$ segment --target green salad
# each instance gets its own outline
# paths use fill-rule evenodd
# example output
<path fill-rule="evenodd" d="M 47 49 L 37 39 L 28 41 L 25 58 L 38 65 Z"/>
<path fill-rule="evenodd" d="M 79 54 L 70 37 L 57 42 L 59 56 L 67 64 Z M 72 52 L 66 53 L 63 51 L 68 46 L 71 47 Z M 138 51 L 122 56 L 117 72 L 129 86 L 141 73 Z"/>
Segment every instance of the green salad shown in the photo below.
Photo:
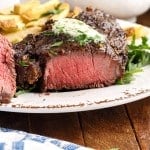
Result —
<path fill-rule="evenodd" d="M 121 79 L 117 80 L 117 84 L 127 84 L 131 82 L 134 78 L 134 74 L 138 72 L 141 72 L 142 71 L 142 67 L 146 66 L 146 65 L 150 64 L 150 44 L 148 42 L 148 38 L 146 37 L 142 37 L 141 40 L 140 44 L 137 44 L 136 41 L 136 37 L 134 36 L 133 35 L 132 40 L 130 44 L 129 43 L 127 48 L 128 50 L 128 61 L 126 66 L 126 70 L 124 75 Z"/>

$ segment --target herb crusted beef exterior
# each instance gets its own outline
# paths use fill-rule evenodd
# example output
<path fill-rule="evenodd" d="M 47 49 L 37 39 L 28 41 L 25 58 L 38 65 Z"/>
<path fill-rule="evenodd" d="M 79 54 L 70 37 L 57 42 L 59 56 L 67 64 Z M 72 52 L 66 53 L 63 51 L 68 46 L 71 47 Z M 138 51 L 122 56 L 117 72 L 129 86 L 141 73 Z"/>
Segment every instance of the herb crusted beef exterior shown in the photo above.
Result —
<path fill-rule="evenodd" d="M 101 11 L 97 9 L 93 11 L 92 9 L 87 9 L 87 10 L 81 13 L 77 18 L 85 22 L 89 25 L 93 27 L 96 30 L 107 35 L 107 44 L 109 48 L 104 50 L 107 54 L 111 55 L 111 58 L 118 61 L 124 70 L 127 60 L 127 49 L 126 51 L 127 42 L 126 35 L 123 30 L 120 26 L 116 21 L 116 19 L 112 16 Z"/>
<path fill-rule="evenodd" d="M 127 57 L 126 46 L 126 39 L 125 35 L 123 31 L 116 22 L 116 20 L 111 16 L 104 13 L 99 10 L 94 10 L 88 9 L 87 11 L 83 12 L 75 19 L 63 19 L 59 21 L 50 21 L 46 23 L 45 28 L 47 30 L 38 35 L 29 35 L 22 41 L 14 45 L 14 49 L 16 50 L 15 58 L 16 62 L 17 80 L 18 86 L 25 89 L 29 89 L 31 87 L 37 87 L 44 91 L 51 90 L 64 90 L 81 89 L 99 87 L 107 86 L 113 84 L 119 78 L 124 74 Z"/>

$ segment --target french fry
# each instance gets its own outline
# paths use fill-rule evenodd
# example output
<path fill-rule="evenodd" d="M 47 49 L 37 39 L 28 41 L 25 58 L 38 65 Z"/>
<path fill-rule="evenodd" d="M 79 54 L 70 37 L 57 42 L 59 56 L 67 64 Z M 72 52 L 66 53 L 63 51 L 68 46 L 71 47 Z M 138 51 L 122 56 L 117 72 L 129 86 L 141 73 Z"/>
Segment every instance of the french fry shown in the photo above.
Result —
<path fill-rule="evenodd" d="M 40 27 L 44 25 L 47 20 L 50 19 L 50 16 L 45 16 L 47 17 L 43 17 L 39 19 L 36 21 L 32 21 L 26 24 L 27 29 L 28 28 L 30 27 L 39 26 Z"/>
<path fill-rule="evenodd" d="M 40 0 L 29 0 L 25 3 L 21 4 L 16 4 L 14 7 L 2 10 L 1 12 L 0 10 L 0 33 L 7 37 L 8 38 L 10 42 L 18 42 L 22 40 L 27 34 L 34 34 L 38 33 L 42 31 L 42 28 L 46 21 L 50 19 L 57 20 L 68 16 L 70 9 L 70 5 L 67 3 L 60 3 L 60 0 L 50 0 L 44 3 L 40 3 Z M 73 15 L 75 16 L 76 15 L 79 13 L 79 9 L 75 8 L 74 11 Z"/>
<path fill-rule="evenodd" d="M 14 14 L 16 14 L 20 15 L 29 10 L 30 9 L 31 9 L 40 5 L 40 1 L 38 0 L 31 0 L 27 1 L 27 2 L 22 4 L 18 4 L 14 5 Z"/>
<path fill-rule="evenodd" d="M 12 14 L 13 8 L 14 7 L 8 7 L 10 8 L 0 9 L 0 15 L 7 15 Z"/>
<path fill-rule="evenodd" d="M 27 11 L 22 14 L 21 13 L 22 18 L 28 22 L 30 21 L 39 19 L 42 15 L 43 14 L 49 11 L 50 10 L 56 9 L 54 8 L 61 2 L 58 0 L 51 0 L 47 2 L 42 4 L 37 7 L 34 7 L 33 9 L 33 7 Z"/>
<path fill-rule="evenodd" d="M 24 39 L 27 35 L 33 33 L 31 34 L 36 34 L 40 32 L 41 31 L 41 27 L 34 27 L 30 28 L 27 28 L 23 30 L 15 32 L 9 33 L 5 34 L 7 33 L 2 34 L 11 42 L 14 43 L 21 42 L 19 41 L 23 40 L 23 37 Z"/>
<path fill-rule="evenodd" d="M 60 10 L 60 13 L 56 14 L 51 17 L 51 19 L 56 20 L 67 17 L 68 14 L 70 10 L 70 5 L 67 3 L 63 3 L 59 6 L 58 10 Z"/>
<path fill-rule="evenodd" d="M 82 10 L 81 8 L 76 6 L 76 8 L 75 6 L 73 10 L 69 12 L 67 17 L 72 18 L 74 18 L 79 15 L 80 12 L 81 14 Z"/>
<path fill-rule="evenodd" d="M 72 18 L 74 18 L 79 15 L 82 11 L 81 8 L 76 6 L 75 8 L 74 6 Z"/>
<path fill-rule="evenodd" d="M 25 26 L 25 25 L 22 21 L 21 17 L 17 15 L 0 15 L 0 29 L 1 29 L 6 32 L 13 32 L 18 30 L 22 30 Z"/>
<path fill-rule="evenodd" d="M 27 29 L 28 27 L 39 26 L 43 26 L 48 19 L 58 20 L 58 19 L 67 17 L 68 14 L 70 10 L 70 5 L 67 3 L 62 3 L 57 9 L 56 11 L 60 12 L 59 13 L 54 15 L 50 15 L 43 17 L 40 18 L 36 21 L 32 21 L 26 24 Z"/>
<path fill-rule="evenodd" d="M 143 30 L 145 29 L 141 26 L 136 26 L 138 27 L 131 27 L 124 29 L 128 38 L 133 38 L 131 37 L 135 35 L 137 39 L 138 38 L 139 38 L 146 35 L 146 30 Z"/>

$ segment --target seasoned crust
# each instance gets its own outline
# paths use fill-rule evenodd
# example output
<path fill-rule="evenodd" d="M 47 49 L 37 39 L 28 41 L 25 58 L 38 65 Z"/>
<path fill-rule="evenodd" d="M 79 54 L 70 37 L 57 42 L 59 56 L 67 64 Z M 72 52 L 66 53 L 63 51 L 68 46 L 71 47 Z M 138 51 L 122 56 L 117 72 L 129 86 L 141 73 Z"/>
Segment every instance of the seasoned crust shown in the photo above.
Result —
<path fill-rule="evenodd" d="M 126 48 L 127 44 L 127 40 L 125 32 L 121 29 L 120 25 L 116 22 L 116 18 L 115 18 L 111 15 L 107 14 L 102 11 L 98 9 L 92 10 L 94 9 L 88 8 L 87 7 L 86 11 L 81 12 L 76 18 L 82 21 L 91 26 L 98 31 L 105 34 L 107 37 L 107 43 L 105 43 L 111 47 L 107 49 L 106 48 L 106 53 L 110 54 L 111 55 L 113 59 L 118 60 L 121 65 L 124 70 L 127 60 L 127 50 Z M 113 49 L 113 54 L 111 49 L 111 48 Z"/>

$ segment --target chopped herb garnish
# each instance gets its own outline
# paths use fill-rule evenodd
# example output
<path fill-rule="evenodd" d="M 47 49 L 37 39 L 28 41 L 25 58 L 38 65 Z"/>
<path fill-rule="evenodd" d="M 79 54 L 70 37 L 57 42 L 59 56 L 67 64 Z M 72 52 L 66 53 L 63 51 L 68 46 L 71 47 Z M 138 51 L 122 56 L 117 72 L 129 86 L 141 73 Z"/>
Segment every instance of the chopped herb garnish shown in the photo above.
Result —
<path fill-rule="evenodd" d="M 27 62 L 23 61 L 19 61 L 19 65 L 21 65 L 23 67 L 28 67 L 29 65 Z"/>
<path fill-rule="evenodd" d="M 42 34 L 46 36 L 54 35 L 54 32 L 49 30 L 48 31 L 44 31 Z"/>
<path fill-rule="evenodd" d="M 144 67 L 146 65 L 150 64 L 150 45 L 148 45 L 148 38 L 146 37 L 142 37 L 141 40 L 142 40 L 141 44 L 136 45 L 136 38 L 134 35 L 131 42 L 132 43 L 128 45 L 128 61 L 126 66 L 126 70 L 124 75 L 121 79 L 117 81 L 117 84 L 127 84 L 131 82 L 134 78 L 133 75 L 138 72 L 142 71 L 142 68 L 140 67 Z"/>
<path fill-rule="evenodd" d="M 62 9 L 54 9 L 52 10 L 51 10 L 41 15 L 43 16 L 41 17 L 49 15 L 54 15 L 59 14 L 64 10 Z"/>
<path fill-rule="evenodd" d="M 55 28 L 59 31 L 55 33 L 58 33 L 56 34 L 63 33 L 64 27 L 62 26 L 58 26 Z"/>
<path fill-rule="evenodd" d="M 18 97 L 20 95 L 28 92 L 28 90 L 20 90 L 15 93 L 15 97 Z"/>
<path fill-rule="evenodd" d="M 30 87 L 29 89 L 24 89 L 20 87 L 18 87 L 18 91 L 16 92 L 15 97 L 17 97 L 22 94 L 30 92 L 34 90 L 35 88 L 35 86 L 32 86 L 34 87 Z"/>
<path fill-rule="evenodd" d="M 79 36 L 75 37 L 75 41 L 76 41 L 81 45 L 85 45 L 88 41 L 87 35 L 83 33 L 84 34 L 77 35 Z"/>
<path fill-rule="evenodd" d="M 63 41 L 58 41 L 50 45 L 49 53 L 53 55 L 57 55 L 57 52 L 52 48 L 57 47 L 58 47 L 62 45 L 63 43 Z"/>
<path fill-rule="evenodd" d="M 49 53 L 55 56 L 57 55 L 57 52 L 52 49 L 51 50 L 50 48 Z"/>
<path fill-rule="evenodd" d="M 70 37 L 69 41 L 74 41 L 78 42 L 81 46 L 91 42 L 92 40 L 95 43 L 102 42 L 100 41 L 105 41 L 105 35 L 102 34 L 95 30 L 91 27 L 85 23 L 79 20 L 75 19 L 67 18 L 62 18 L 64 19 L 60 19 L 54 22 L 54 24 L 52 26 L 52 32 L 53 30 L 55 34 L 58 35 L 62 33 L 65 34 L 70 35 L 71 39 Z"/>
<path fill-rule="evenodd" d="M 63 43 L 63 41 L 58 41 L 50 45 L 50 48 L 54 47 L 58 47 L 62 45 Z"/>

